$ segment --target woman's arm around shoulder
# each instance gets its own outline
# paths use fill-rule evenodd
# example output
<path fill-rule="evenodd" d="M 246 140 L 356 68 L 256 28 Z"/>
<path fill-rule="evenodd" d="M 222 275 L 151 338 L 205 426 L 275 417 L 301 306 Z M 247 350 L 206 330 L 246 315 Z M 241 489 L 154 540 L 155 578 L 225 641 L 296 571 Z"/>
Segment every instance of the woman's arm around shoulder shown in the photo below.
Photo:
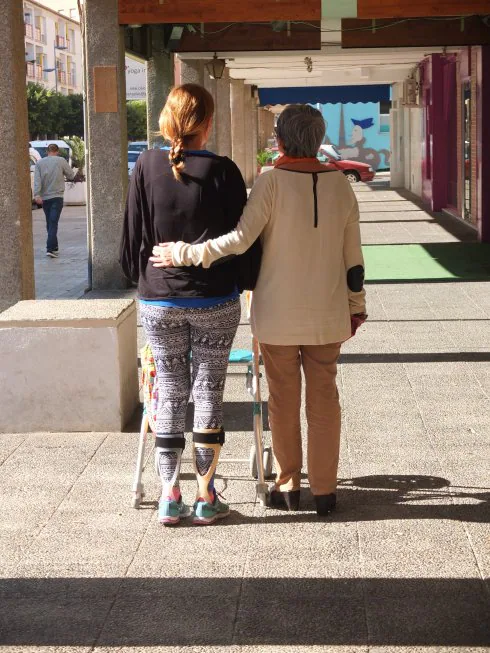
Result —
<path fill-rule="evenodd" d="M 202 264 L 204 268 L 209 267 L 213 262 L 222 257 L 234 254 L 242 254 L 254 243 L 270 219 L 273 202 L 273 176 L 265 174 L 258 178 L 252 190 L 242 215 L 235 229 L 227 234 L 201 244 L 193 245 L 181 242 L 175 243 L 172 249 L 172 264 L 176 267 Z"/>

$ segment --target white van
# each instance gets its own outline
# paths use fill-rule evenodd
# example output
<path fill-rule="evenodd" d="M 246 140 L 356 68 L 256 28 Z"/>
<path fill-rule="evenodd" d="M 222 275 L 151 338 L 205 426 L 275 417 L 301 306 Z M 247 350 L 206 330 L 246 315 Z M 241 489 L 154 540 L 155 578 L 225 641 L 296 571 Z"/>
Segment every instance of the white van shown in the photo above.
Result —
<path fill-rule="evenodd" d="M 71 156 L 72 152 L 70 147 L 65 141 L 61 140 L 46 140 L 42 141 L 40 140 L 38 141 L 30 141 L 30 147 L 34 148 L 39 154 L 44 159 L 47 155 L 47 149 L 50 144 L 55 144 L 59 147 L 60 151 L 60 155 L 64 157 L 68 162 L 71 166 Z"/>

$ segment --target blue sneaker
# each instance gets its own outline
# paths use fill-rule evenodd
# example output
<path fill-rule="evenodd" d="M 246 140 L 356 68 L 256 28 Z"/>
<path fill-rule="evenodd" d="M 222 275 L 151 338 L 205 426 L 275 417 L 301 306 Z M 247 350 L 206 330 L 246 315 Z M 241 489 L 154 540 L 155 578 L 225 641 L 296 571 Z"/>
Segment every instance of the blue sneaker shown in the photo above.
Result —
<path fill-rule="evenodd" d="M 228 505 L 220 500 L 216 492 L 215 493 L 215 497 L 213 503 L 200 499 L 194 504 L 194 510 L 193 523 L 200 525 L 208 525 L 212 524 L 219 519 L 226 517 L 230 514 L 230 509 Z"/>
<path fill-rule="evenodd" d="M 188 508 L 180 496 L 178 500 L 169 497 L 160 499 L 159 503 L 158 518 L 159 522 L 164 525 L 175 525 L 179 523 L 181 518 L 188 516 Z"/>

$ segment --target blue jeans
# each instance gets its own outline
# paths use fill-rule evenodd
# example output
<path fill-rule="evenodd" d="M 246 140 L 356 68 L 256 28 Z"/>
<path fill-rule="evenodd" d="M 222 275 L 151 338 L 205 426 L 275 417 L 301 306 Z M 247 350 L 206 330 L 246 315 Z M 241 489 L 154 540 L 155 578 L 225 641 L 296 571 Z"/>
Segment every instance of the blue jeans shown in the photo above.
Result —
<path fill-rule="evenodd" d="M 58 249 L 58 241 L 57 237 L 58 225 L 63 206 L 63 197 L 56 197 L 49 199 L 43 201 L 43 209 L 46 217 L 47 237 L 47 251 L 50 252 Z"/>

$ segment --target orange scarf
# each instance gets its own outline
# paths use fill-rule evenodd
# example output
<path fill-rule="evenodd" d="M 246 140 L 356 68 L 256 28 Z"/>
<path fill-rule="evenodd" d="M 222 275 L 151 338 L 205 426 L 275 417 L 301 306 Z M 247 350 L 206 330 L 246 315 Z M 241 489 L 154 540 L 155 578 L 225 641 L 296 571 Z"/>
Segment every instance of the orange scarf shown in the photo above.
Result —
<path fill-rule="evenodd" d="M 276 161 L 274 164 L 274 167 L 279 167 L 299 163 L 314 163 L 319 164 L 317 157 L 304 157 L 302 158 L 292 157 L 282 154 Z"/>

